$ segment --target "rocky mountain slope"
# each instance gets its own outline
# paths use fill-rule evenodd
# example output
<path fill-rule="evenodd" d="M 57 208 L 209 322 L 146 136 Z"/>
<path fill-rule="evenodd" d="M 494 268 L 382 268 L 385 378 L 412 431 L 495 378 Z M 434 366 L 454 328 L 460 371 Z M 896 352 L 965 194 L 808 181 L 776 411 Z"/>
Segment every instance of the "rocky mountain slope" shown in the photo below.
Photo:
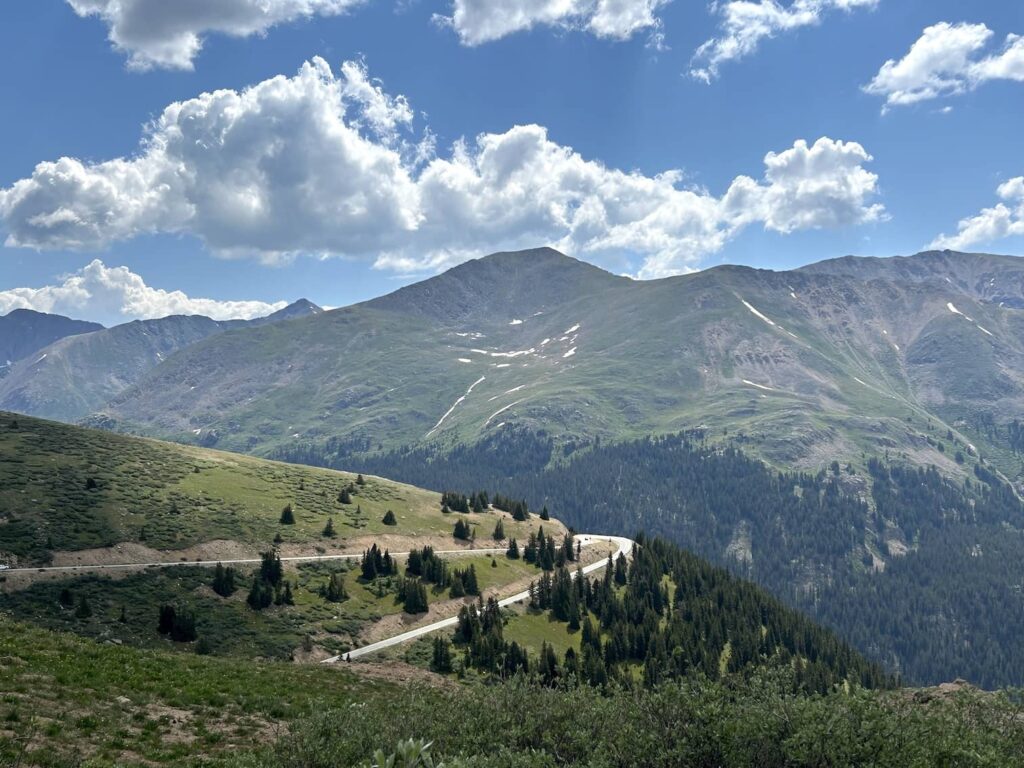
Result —
<path fill-rule="evenodd" d="M 564 445 L 702 427 L 715 437 L 733 439 L 777 466 L 816 469 L 835 459 L 857 463 L 886 452 L 958 473 L 957 450 L 966 458 L 983 450 L 1008 473 L 1016 470 L 1009 423 L 1024 411 L 1024 314 L 1013 306 L 1024 272 L 1017 259 L 968 254 L 924 254 L 899 261 L 843 260 L 791 272 L 772 272 L 732 266 L 644 283 L 617 277 L 548 249 L 489 256 L 370 302 L 278 325 L 224 334 L 196 343 L 156 367 L 102 410 L 122 428 L 264 454 L 332 441 L 363 452 L 408 445 L 472 443 L 513 426 L 549 433 Z M 924 425 L 941 426 L 942 446 L 930 437 Z"/>
<path fill-rule="evenodd" d="M 90 332 L 62 338 L 37 350 L 37 354 L 11 366 L 8 374 L 0 383 L 0 407 L 32 415 L 67 421 L 75 421 L 98 409 L 176 351 L 205 338 L 228 330 L 260 326 L 317 314 L 323 311 L 306 300 L 301 300 L 267 317 L 251 321 L 217 321 L 201 316 L 171 316 L 159 319 L 135 321 L 105 329 L 94 324 L 88 324 Z"/>
<path fill-rule="evenodd" d="M 43 313 L 25 309 L 16 309 L 5 315 L 0 317 L 0 376 L 5 375 L 12 364 L 67 336 L 100 330 L 104 327 L 98 323 L 76 320 L 59 315 Z"/>

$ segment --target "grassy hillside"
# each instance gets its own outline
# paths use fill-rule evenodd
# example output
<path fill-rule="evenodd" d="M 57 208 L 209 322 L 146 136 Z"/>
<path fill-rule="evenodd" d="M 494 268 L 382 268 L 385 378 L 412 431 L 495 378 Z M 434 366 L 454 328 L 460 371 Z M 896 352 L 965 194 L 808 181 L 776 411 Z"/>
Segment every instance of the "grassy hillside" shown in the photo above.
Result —
<path fill-rule="evenodd" d="M 383 536 L 399 544 L 431 543 L 435 539 L 458 546 L 451 538 L 452 518 L 441 513 L 440 494 L 373 477 L 358 485 L 355 474 L 278 463 L 217 451 L 134 438 L 11 414 L 0 414 L 0 557 L 10 564 L 80 562 L 67 553 L 128 543 L 158 550 L 177 550 L 190 559 L 205 554 L 204 560 L 256 552 L 280 535 L 283 553 L 337 552 L 352 544 Z M 483 539 L 489 536 L 499 516 L 504 519 L 508 535 L 523 537 L 529 528 L 496 511 L 471 516 Z M 295 524 L 281 525 L 282 509 L 292 506 Z M 196 548 L 210 541 L 233 542 L 237 545 L 201 550 Z M 326 539 L 322 534 L 328 519 L 333 520 L 338 536 Z M 395 514 L 397 525 L 389 526 L 382 522 L 388 509 Z M 349 488 L 352 503 L 340 503 L 339 494 Z"/>
<path fill-rule="evenodd" d="M 344 670 L 245 660 L 217 659 L 101 644 L 28 626 L 0 615 L 0 738 L 0 764 L 49 767 L 79 765 L 86 759 L 94 766 L 127 765 L 186 765 L 201 756 L 214 765 L 239 751 L 248 752 L 283 735 L 297 720 L 325 707 L 344 707 L 356 699 L 370 703 L 395 695 L 394 686 L 363 680 Z"/>
<path fill-rule="evenodd" d="M 513 537 L 524 543 L 543 527 L 551 537 L 565 532 L 557 520 L 519 520 L 493 507 L 473 513 L 444 512 L 440 494 L 377 478 L 277 463 L 210 450 L 157 442 L 6 414 L 0 416 L 0 562 L 15 566 L 51 564 L 86 567 L 86 571 L 10 571 L 0 573 L 0 608 L 44 627 L 145 647 L 168 647 L 167 637 L 157 631 L 159 606 L 170 605 L 195 617 L 195 638 L 169 647 L 192 652 L 197 638 L 206 652 L 221 655 L 313 659 L 343 652 L 394 626 L 414 626 L 458 610 L 461 600 L 446 582 L 428 584 L 429 612 L 409 614 L 401 598 L 406 558 L 397 556 L 394 572 L 367 579 L 359 570 L 359 555 L 374 544 L 396 553 L 432 546 L 437 550 L 467 551 L 467 557 L 445 556 L 448 570 L 474 568 L 480 592 L 502 596 L 515 593 L 540 572 L 536 565 L 471 552 L 478 548 L 506 548 Z M 252 558 L 273 548 L 284 556 L 345 555 L 356 559 L 285 562 L 272 604 L 255 611 L 249 603 L 250 591 L 263 575 L 254 563 L 233 564 L 236 585 L 229 595 L 215 592 L 213 561 Z M 173 567 L 107 570 L 107 564 L 176 563 Z M 477 540 L 473 544 L 453 537 L 456 521 L 468 525 Z M 339 579 L 345 593 L 329 599 L 325 594 L 331 578 Z M 294 523 L 282 523 L 284 509 L 289 507 Z M 209 564 L 201 568 L 181 562 L 201 559 Z M 499 521 L 504 538 L 493 539 Z M 329 520 L 336 535 L 324 535 Z M 290 603 L 279 592 L 287 585 Z M 390 510 L 395 524 L 383 522 Z"/>
<path fill-rule="evenodd" d="M 634 691 L 601 691 L 592 687 L 548 688 L 522 680 L 498 686 L 436 686 L 413 679 L 402 684 L 351 673 L 350 669 L 192 656 L 98 644 L 4 620 L 0 625 L 0 764 L 31 767 L 140 765 L 284 768 L 368 765 L 375 750 L 392 753 L 398 742 L 412 738 L 433 742 L 433 755 L 458 768 L 522 768 L 605 765 L 614 768 L 702 765 L 747 768 L 769 764 L 805 768 L 870 764 L 890 768 L 912 765 L 1015 766 L 1024 752 L 1024 734 L 1017 705 L 1008 696 L 985 694 L 960 686 L 924 691 L 872 692 L 854 688 L 812 697 L 794 690 L 785 672 L 763 672 L 748 681 L 713 682 L 698 677 Z"/>

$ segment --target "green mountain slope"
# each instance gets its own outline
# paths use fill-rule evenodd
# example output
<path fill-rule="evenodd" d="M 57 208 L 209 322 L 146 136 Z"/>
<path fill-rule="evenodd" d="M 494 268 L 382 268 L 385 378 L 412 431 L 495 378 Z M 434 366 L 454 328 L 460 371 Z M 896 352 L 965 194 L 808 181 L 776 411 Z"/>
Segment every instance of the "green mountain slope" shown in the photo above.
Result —
<path fill-rule="evenodd" d="M 381 535 L 407 550 L 440 536 L 451 549 L 459 545 L 451 539 L 452 518 L 442 513 L 441 494 L 374 477 L 360 484 L 354 474 L 262 460 L 241 455 L 114 434 L 0 412 L 0 562 L 10 565 L 36 565 L 52 560 L 54 565 L 146 561 L 140 556 L 150 554 L 153 560 L 178 560 L 161 554 L 181 554 L 192 558 L 252 557 L 278 534 L 284 554 L 311 554 L 328 551 L 339 552 Z M 524 537 L 537 522 L 521 523 L 492 511 L 474 516 L 474 524 L 488 535 L 501 516 L 509 536 Z M 321 534 L 328 520 L 333 520 L 337 535 L 327 539 Z M 291 507 L 294 523 L 281 524 L 284 507 Z M 386 525 L 382 520 L 389 509 L 396 515 L 396 525 Z M 562 530 L 556 521 L 550 521 L 549 533 Z"/>
<path fill-rule="evenodd" d="M 869 461 L 865 478 L 838 464 L 821 473 L 780 473 L 739 451 L 706 441 L 700 433 L 604 444 L 576 450 L 567 459 L 557 460 L 554 442 L 524 431 L 446 452 L 428 449 L 393 452 L 350 465 L 415 483 L 445 487 L 488 487 L 506 493 L 513 488 L 533 505 L 546 505 L 577 529 L 610 531 L 628 535 L 637 529 L 664 536 L 694 552 L 762 584 L 789 603 L 832 627 L 867 655 L 900 672 L 906 681 L 922 685 L 960 677 L 986 687 L 1024 684 L 1024 601 L 1017 586 L 1024 580 L 1024 507 L 1011 488 L 980 464 L 962 481 L 900 462 Z M 921 426 L 936 445 L 945 441 L 943 432 Z"/>
<path fill-rule="evenodd" d="M 1020 468 L 1007 442 L 1007 425 L 1024 410 L 1024 314 L 943 280 L 873 279 L 809 270 L 778 273 L 726 266 L 687 276 L 644 282 L 618 278 L 549 250 L 489 256 L 374 301 L 296 321 L 280 328 L 248 329 L 207 339 L 172 356 L 102 410 L 120 428 L 271 456 L 303 444 L 323 447 L 328 439 L 365 453 L 402 445 L 471 443 L 513 425 L 548 433 L 564 444 L 631 437 L 703 426 L 717 435 L 741 436 L 746 448 L 779 466 L 816 469 L 836 458 L 863 466 L 863 456 L 899 451 L 914 463 L 935 464 L 956 475 L 957 463 L 928 442 L 919 425 L 938 422 L 967 455 L 985 450 L 1008 473 Z M 966 263 L 990 257 L 957 254 Z"/>
<path fill-rule="evenodd" d="M 959 685 L 921 691 L 874 691 L 838 688 L 820 697 L 793 690 L 791 676 L 771 671 L 719 683 L 698 677 L 633 691 L 609 691 L 588 687 L 552 688 L 519 680 L 500 685 L 426 685 L 422 675 L 400 678 L 401 666 L 389 663 L 387 680 L 380 666 L 355 664 L 345 669 L 182 654 L 97 643 L 7 620 L 0 622 L 0 690 L 0 762 L 21 766 L 88 765 L 189 766 L 198 761 L 223 768 L 354 765 L 367 764 L 377 749 L 388 755 L 409 738 L 432 743 L 432 755 L 450 766 L 519 768 L 608 765 L 623 768 L 712 764 L 740 768 L 769 764 L 808 768 L 824 765 L 939 765 L 951 760 L 962 765 L 1014 766 L 1024 751 L 1024 730 L 1011 696 L 987 694 Z"/>

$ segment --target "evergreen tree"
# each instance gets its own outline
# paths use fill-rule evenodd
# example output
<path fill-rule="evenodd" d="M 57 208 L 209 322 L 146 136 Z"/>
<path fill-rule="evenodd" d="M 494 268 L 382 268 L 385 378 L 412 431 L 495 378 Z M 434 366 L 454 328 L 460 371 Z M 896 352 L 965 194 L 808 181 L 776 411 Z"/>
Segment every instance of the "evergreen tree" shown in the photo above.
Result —
<path fill-rule="evenodd" d="M 627 582 L 627 562 L 624 554 L 620 553 L 615 563 L 615 567 L 614 578 L 617 585 L 625 585 Z"/>
<path fill-rule="evenodd" d="M 520 559 L 520 552 L 518 544 L 515 538 L 511 538 L 506 554 L 509 559 L 516 560 Z"/>
<path fill-rule="evenodd" d="M 453 668 L 450 642 L 445 638 L 441 636 L 435 636 L 433 643 L 433 653 L 431 665 L 431 669 L 436 672 L 443 674 L 450 673 Z"/>
<path fill-rule="evenodd" d="M 176 612 L 174 605 L 160 605 L 157 631 L 163 635 L 169 635 L 174 627 Z"/>
<path fill-rule="evenodd" d="M 325 586 L 321 588 L 321 594 L 327 601 L 336 603 L 345 601 L 348 597 L 344 582 L 344 576 L 339 572 L 332 573 Z"/>
<path fill-rule="evenodd" d="M 266 581 L 270 584 L 275 586 L 280 583 L 283 577 L 283 565 L 279 553 L 273 550 L 267 552 L 261 553 L 261 562 L 258 576 L 260 580 Z"/>
<path fill-rule="evenodd" d="M 222 597 L 228 597 L 236 591 L 236 570 L 232 567 L 225 568 L 221 563 L 217 563 L 215 568 L 213 580 L 211 585 L 214 592 Z"/>
<path fill-rule="evenodd" d="M 424 613 L 428 611 L 428 601 L 426 589 L 423 583 L 418 579 L 406 579 L 402 590 L 403 594 L 403 608 L 406 613 L 413 614 Z"/>
<path fill-rule="evenodd" d="M 556 655 L 552 646 L 545 641 L 542 644 L 538 672 L 542 681 L 545 685 L 552 686 L 556 683 L 559 677 L 559 667 Z"/>
<path fill-rule="evenodd" d="M 178 610 L 175 616 L 170 634 L 171 639 L 175 642 L 191 642 L 196 640 L 197 636 L 194 613 L 188 610 Z"/>
<path fill-rule="evenodd" d="M 333 518 L 329 517 L 322 532 L 322 536 L 326 538 L 335 538 L 337 535 L 333 522 Z"/>
<path fill-rule="evenodd" d="M 472 538 L 472 530 L 470 525 L 466 523 L 461 519 L 457 520 L 453 530 L 453 537 L 460 540 L 468 541 Z"/>
<path fill-rule="evenodd" d="M 385 514 L 382 521 L 384 525 L 393 526 L 397 525 L 397 520 L 392 510 L 388 509 Z"/>
<path fill-rule="evenodd" d="M 74 614 L 77 619 L 86 619 L 92 616 L 92 609 L 90 603 L 85 595 L 80 595 Z"/>
<path fill-rule="evenodd" d="M 282 511 L 279 522 L 283 525 L 295 525 L 295 518 L 291 504 L 287 504 Z"/>
<path fill-rule="evenodd" d="M 356 482 L 357 485 L 362 486 L 366 485 L 366 481 L 362 474 L 358 474 L 355 482 Z"/>
<path fill-rule="evenodd" d="M 495 541 L 501 541 L 505 539 L 505 533 L 502 519 L 500 517 L 496 524 L 492 535 Z"/>
<path fill-rule="evenodd" d="M 338 498 L 338 502 L 344 505 L 349 505 L 352 503 L 351 494 L 347 486 L 340 491 Z"/>
<path fill-rule="evenodd" d="M 546 505 L 542 507 L 540 515 L 540 519 L 544 521 L 550 521 L 550 515 Z"/>

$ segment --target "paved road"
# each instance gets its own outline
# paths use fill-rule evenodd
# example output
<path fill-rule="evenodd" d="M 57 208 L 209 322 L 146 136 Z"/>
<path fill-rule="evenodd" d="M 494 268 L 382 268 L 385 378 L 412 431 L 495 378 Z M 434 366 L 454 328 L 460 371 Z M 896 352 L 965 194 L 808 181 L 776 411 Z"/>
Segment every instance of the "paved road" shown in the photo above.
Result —
<path fill-rule="evenodd" d="M 352 650 L 346 654 L 325 659 L 322 663 L 335 663 L 344 659 L 355 659 L 409 641 L 445 628 L 454 627 L 459 618 L 455 616 L 413 629 L 390 638 L 383 640 Z M 615 543 L 618 547 L 615 557 L 621 554 L 629 555 L 632 551 L 634 544 L 632 540 L 623 537 L 581 534 L 575 537 L 582 547 L 600 541 Z M 529 591 L 524 591 L 499 601 L 499 607 L 506 607 L 525 600 L 529 598 Z M 605 566 L 607 559 L 602 559 L 583 568 L 583 573 L 588 574 Z"/>
<path fill-rule="evenodd" d="M 112 564 L 73 565 L 59 566 L 12 568 L 0 570 L 2 574 L 22 573 L 59 572 L 148 568 L 183 566 L 192 566 L 213 567 L 219 564 L 229 565 L 236 564 L 257 564 L 261 562 L 261 558 L 243 558 L 237 559 L 159 561 L 153 562 Z M 361 559 L 363 552 L 344 554 L 297 556 L 281 557 L 282 562 L 306 562 Z M 449 556 L 491 554 L 505 554 L 507 548 L 476 548 L 478 549 L 435 550 L 436 554 Z M 390 553 L 396 557 L 407 557 L 409 552 Z"/>

